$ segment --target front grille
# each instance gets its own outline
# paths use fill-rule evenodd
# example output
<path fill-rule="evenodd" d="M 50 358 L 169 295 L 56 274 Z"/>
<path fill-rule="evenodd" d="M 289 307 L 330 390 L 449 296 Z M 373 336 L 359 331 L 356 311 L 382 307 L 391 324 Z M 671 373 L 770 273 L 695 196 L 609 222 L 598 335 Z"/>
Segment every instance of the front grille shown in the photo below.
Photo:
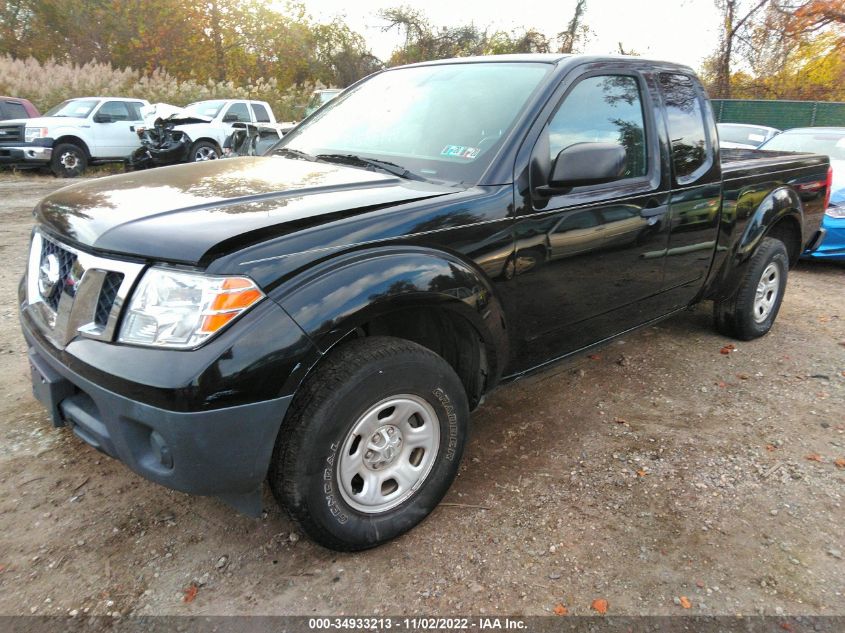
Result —
<path fill-rule="evenodd" d="M 63 291 L 74 297 L 76 293 L 77 285 L 80 281 L 74 274 L 74 266 L 77 260 L 76 255 L 48 239 L 44 239 L 42 248 L 39 271 L 40 276 L 46 277 L 54 272 L 52 268 L 58 264 L 58 277 L 56 282 L 52 284 L 46 283 L 39 283 L 39 291 L 44 301 L 50 306 L 53 311 L 57 310 Z"/>
<path fill-rule="evenodd" d="M 100 257 L 59 243 L 36 230 L 33 236 L 27 275 L 27 312 L 38 326 L 58 348 L 63 348 L 78 336 L 108 341 L 113 339 L 119 310 L 131 287 L 143 270 L 144 264 Z"/>
<path fill-rule="evenodd" d="M 94 322 L 99 326 L 104 327 L 107 325 L 109 317 L 120 287 L 124 278 L 124 274 L 110 271 L 106 273 L 100 293 L 96 309 Z"/>
<path fill-rule="evenodd" d="M 20 142 L 24 140 L 24 126 L 20 125 L 0 125 L 0 142 Z"/>

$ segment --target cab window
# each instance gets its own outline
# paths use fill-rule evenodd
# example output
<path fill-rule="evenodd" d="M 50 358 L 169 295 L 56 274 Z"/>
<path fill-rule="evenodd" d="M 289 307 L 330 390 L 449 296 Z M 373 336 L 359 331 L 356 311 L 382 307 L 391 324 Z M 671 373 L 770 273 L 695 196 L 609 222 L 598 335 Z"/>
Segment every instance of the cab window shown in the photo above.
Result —
<path fill-rule="evenodd" d="M 109 115 L 113 121 L 126 121 L 130 120 L 130 117 L 126 102 L 118 101 L 106 101 L 98 112 L 98 114 L 105 115 Z"/>
<path fill-rule="evenodd" d="M 672 159 L 676 182 L 680 184 L 691 183 L 706 172 L 710 164 L 710 155 L 701 100 L 690 77 L 674 73 L 661 73 L 660 78 L 660 85 L 665 107 L 669 137 L 671 142 Z"/>
<path fill-rule="evenodd" d="M 235 103 L 230 106 L 223 119 L 226 122 L 232 122 L 236 121 L 249 123 L 251 120 L 248 108 L 245 103 Z"/>
<path fill-rule="evenodd" d="M 646 176 L 648 168 L 645 128 L 641 93 L 637 79 L 627 75 L 599 75 L 581 80 L 566 96 L 549 123 L 550 162 L 554 161 L 560 151 L 576 143 L 595 142 L 619 144 L 625 148 L 627 157 L 626 167 L 621 179 Z"/>

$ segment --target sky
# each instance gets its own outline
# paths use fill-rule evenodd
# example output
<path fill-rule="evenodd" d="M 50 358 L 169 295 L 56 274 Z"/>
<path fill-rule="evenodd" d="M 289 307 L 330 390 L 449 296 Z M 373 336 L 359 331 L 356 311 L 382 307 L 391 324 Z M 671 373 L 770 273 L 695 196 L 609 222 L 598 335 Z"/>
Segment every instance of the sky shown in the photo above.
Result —
<path fill-rule="evenodd" d="M 681 63 L 699 69 L 704 58 L 715 50 L 718 40 L 719 15 L 713 0 L 649 0 L 642 2 L 631 0 L 588 0 L 585 21 L 592 31 L 583 52 L 600 54 L 617 53 L 619 41 L 627 51 L 632 49 L 643 56 Z M 337 15 L 343 17 L 349 26 L 365 37 L 373 53 L 382 59 L 387 59 L 394 48 L 401 44 L 404 37 L 395 30 L 385 33 L 380 29 L 385 23 L 377 17 L 377 10 L 406 4 L 421 9 L 434 26 L 454 26 L 474 22 L 478 27 L 509 31 L 518 27 L 535 28 L 550 36 L 564 30 L 572 15 L 576 0 L 427 0 L 424 4 L 403 0 L 300 0 L 315 20 L 328 21 Z"/>

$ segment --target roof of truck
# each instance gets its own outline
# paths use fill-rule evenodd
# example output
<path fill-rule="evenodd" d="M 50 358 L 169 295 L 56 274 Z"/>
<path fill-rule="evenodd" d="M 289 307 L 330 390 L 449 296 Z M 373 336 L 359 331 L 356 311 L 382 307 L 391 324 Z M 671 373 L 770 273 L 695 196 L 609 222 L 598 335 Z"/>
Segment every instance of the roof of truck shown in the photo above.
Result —
<path fill-rule="evenodd" d="M 529 62 L 555 64 L 565 60 L 575 63 L 581 63 L 617 61 L 623 61 L 640 62 L 655 66 L 682 69 L 686 71 L 692 70 L 683 64 L 661 60 L 655 60 L 636 56 L 612 54 L 604 55 L 571 54 L 559 53 L 525 53 L 523 54 L 511 54 L 480 56 L 463 57 L 421 62 L 404 66 L 420 66 L 450 64 L 494 62 L 517 63 L 525 63 Z"/>

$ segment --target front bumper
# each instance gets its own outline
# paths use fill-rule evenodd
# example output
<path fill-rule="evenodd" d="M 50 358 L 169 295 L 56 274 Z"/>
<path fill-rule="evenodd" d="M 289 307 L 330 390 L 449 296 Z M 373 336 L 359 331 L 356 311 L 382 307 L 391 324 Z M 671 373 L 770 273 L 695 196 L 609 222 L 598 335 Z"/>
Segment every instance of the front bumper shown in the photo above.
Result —
<path fill-rule="evenodd" d="M 293 396 L 206 411 L 188 412 L 165 410 L 107 390 L 95 384 L 58 362 L 25 326 L 24 335 L 28 344 L 34 396 L 49 410 L 54 426 L 67 426 L 86 443 L 123 463 L 139 475 L 170 488 L 193 494 L 216 496 L 244 513 L 255 516 L 261 512 L 261 491 L 280 424 Z"/>
<path fill-rule="evenodd" d="M 0 144 L 0 165 L 45 164 L 50 162 L 52 155 L 52 147 L 33 144 L 20 143 L 15 145 Z"/>

